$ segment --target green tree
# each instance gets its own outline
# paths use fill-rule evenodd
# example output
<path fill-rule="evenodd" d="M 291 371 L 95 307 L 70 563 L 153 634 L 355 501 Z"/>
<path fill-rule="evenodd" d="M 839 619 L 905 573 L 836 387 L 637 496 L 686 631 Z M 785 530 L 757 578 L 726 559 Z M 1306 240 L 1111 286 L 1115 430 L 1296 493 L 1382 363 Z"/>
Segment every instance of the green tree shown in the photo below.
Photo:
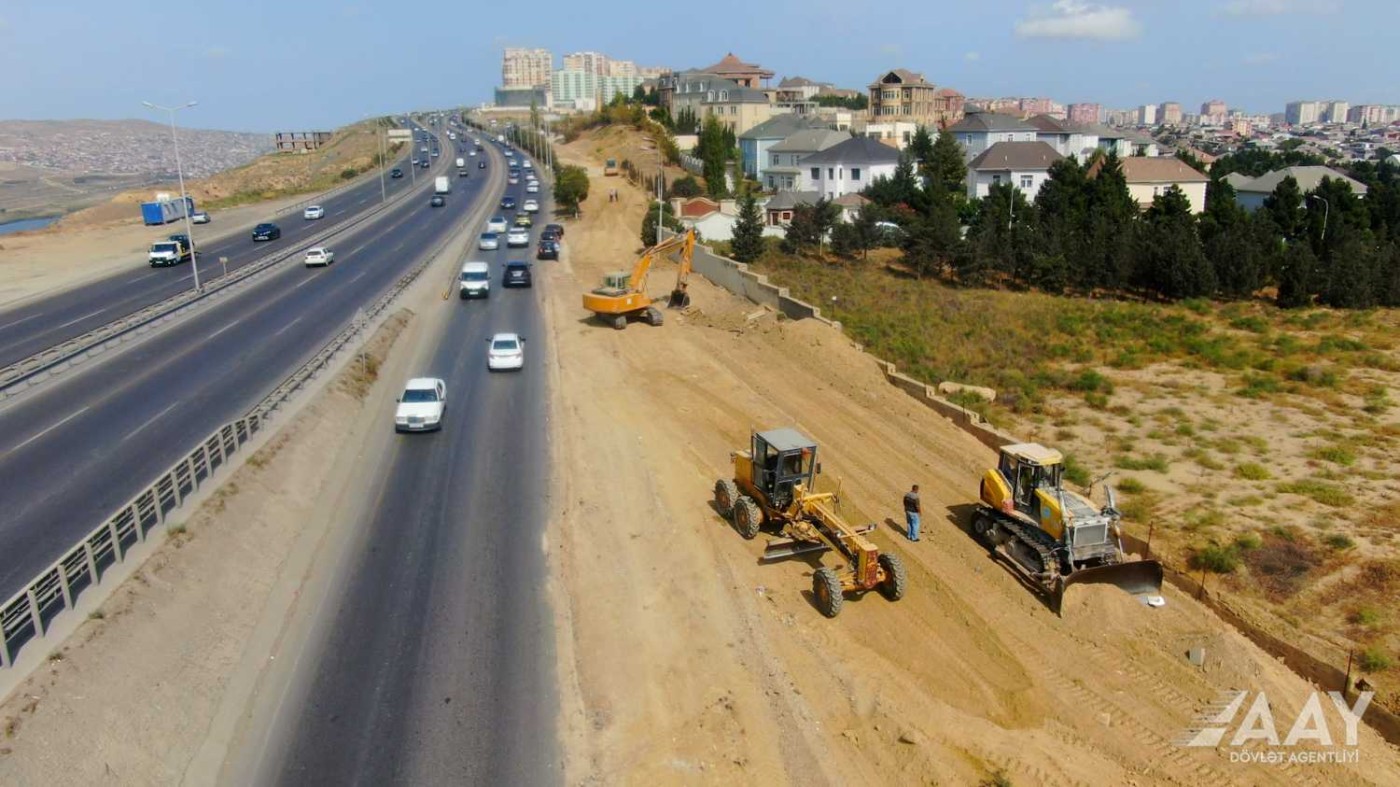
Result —
<path fill-rule="evenodd" d="M 868 97 L 862 93 L 851 97 L 832 95 L 818 95 L 814 99 L 818 106 L 846 108 L 857 111 L 865 111 L 868 107 Z"/>
<path fill-rule="evenodd" d="M 684 232 L 684 227 L 672 210 L 669 202 L 661 202 L 651 201 L 643 218 L 640 235 L 643 245 L 648 247 L 656 245 L 658 236 L 657 227 L 658 207 L 662 215 L 662 222 L 665 227 L 675 233 Z"/>
<path fill-rule="evenodd" d="M 1295 308 L 1311 305 L 1316 294 L 1318 278 L 1318 263 L 1316 257 L 1307 243 L 1293 242 L 1288 244 L 1282 256 L 1278 278 L 1277 305 L 1283 308 Z"/>
<path fill-rule="evenodd" d="M 1037 223 L 1034 208 L 1019 189 L 1007 183 L 996 183 L 991 186 L 986 197 L 979 200 L 978 209 L 968 233 L 971 247 L 968 253 L 959 257 L 958 277 L 965 283 L 978 284 L 994 272 L 1000 272 L 1016 281 L 1027 281 L 1032 271 L 1037 243 L 1033 229 Z"/>
<path fill-rule="evenodd" d="M 1074 158 L 1066 157 L 1054 162 L 1049 169 L 1049 176 L 1035 197 L 1037 222 L 1036 227 L 1039 264 L 1035 265 L 1029 275 L 1029 283 L 1053 291 L 1062 291 L 1070 281 L 1080 283 L 1087 278 L 1086 254 L 1087 250 L 1086 240 L 1090 231 L 1091 200 L 1093 189 L 1085 170 Z"/>
<path fill-rule="evenodd" d="M 763 233 L 763 215 L 753 191 L 745 190 L 738 200 L 738 214 L 732 231 L 731 250 L 735 259 L 741 262 L 750 263 L 755 261 L 762 255 L 765 244 Z"/>
<path fill-rule="evenodd" d="M 590 185 L 586 170 L 581 167 L 570 165 L 563 165 L 556 176 L 553 192 L 554 200 L 563 213 L 576 213 L 581 203 L 587 199 Z"/>
<path fill-rule="evenodd" d="M 1263 201 L 1263 210 L 1273 221 L 1280 235 L 1290 241 L 1304 237 L 1308 223 L 1303 195 L 1295 179 L 1289 175 L 1282 180 L 1271 195 Z"/>
<path fill-rule="evenodd" d="M 702 174 L 706 182 L 706 192 L 711 198 L 720 199 L 728 195 L 727 172 L 732 148 L 729 142 L 733 135 L 715 116 L 707 116 L 697 142 L 695 155 L 702 161 Z"/>
<path fill-rule="evenodd" d="M 1085 262 L 1081 279 L 1072 284 L 1087 289 L 1100 288 L 1117 289 L 1128 285 L 1134 277 L 1135 269 L 1134 228 L 1139 212 L 1138 206 L 1129 193 L 1120 160 L 1113 151 L 1105 156 L 1092 182 Z"/>
<path fill-rule="evenodd" d="M 934 139 L 930 157 L 926 159 L 929 178 L 941 181 L 942 188 L 956 199 L 965 193 L 966 161 L 964 149 L 953 134 L 945 130 L 939 132 Z"/>
<path fill-rule="evenodd" d="M 961 229 L 956 206 L 953 197 L 944 190 L 939 179 L 931 179 L 929 183 L 925 212 L 907 226 L 903 245 L 905 263 L 915 271 L 921 278 L 926 275 L 941 276 L 946 274 L 962 246 Z"/>
<path fill-rule="evenodd" d="M 916 131 L 906 149 L 916 166 L 920 174 L 926 177 L 932 165 L 934 140 L 927 126 L 921 124 L 917 126 Z"/>
<path fill-rule="evenodd" d="M 1215 291 L 1214 272 L 1202 249 L 1188 198 L 1180 188 L 1174 185 L 1154 199 L 1138 231 L 1139 283 L 1165 297 L 1175 299 L 1208 296 Z"/>
<path fill-rule="evenodd" d="M 696 179 L 690 175 L 685 175 L 672 182 L 670 189 L 670 195 L 675 197 L 686 198 L 691 198 L 700 196 L 704 191 Z"/>
<path fill-rule="evenodd" d="M 700 130 L 700 126 L 697 116 L 691 107 L 687 106 L 681 108 L 675 115 L 674 129 L 679 134 L 695 134 Z"/>

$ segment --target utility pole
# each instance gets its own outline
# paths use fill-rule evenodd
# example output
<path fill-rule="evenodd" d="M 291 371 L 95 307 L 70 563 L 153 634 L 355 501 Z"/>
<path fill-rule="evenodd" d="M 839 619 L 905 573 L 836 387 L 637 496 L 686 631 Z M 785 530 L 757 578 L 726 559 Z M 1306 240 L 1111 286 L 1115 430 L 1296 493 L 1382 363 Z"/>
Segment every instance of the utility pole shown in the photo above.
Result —
<path fill-rule="evenodd" d="M 194 287 L 198 292 L 201 288 L 198 267 L 198 262 L 190 214 L 190 205 L 183 179 L 183 175 L 174 118 L 177 111 L 195 106 L 198 101 L 190 101 L 179 107 L 165 107 L 143 100 L 142 104 L 149 108 L 167 112 L 169 117 L 169 121 L 177 167 L 177 177 L 179 182 L 186 235 L 189 239 L 189 249 L 193 272 Z"/>
<path fill-rule="evenodd" d="M 387 202 L 387 187 L 385 177 L 385 170 L 387 154 L 385 140 L 387 133 L 387 129 L 382 128 L 381 118 L 376 118 L 375 125 L 377 140 L 379 144 L 380 158 L 380 168 L 381 192 L 382 202 Z"/>

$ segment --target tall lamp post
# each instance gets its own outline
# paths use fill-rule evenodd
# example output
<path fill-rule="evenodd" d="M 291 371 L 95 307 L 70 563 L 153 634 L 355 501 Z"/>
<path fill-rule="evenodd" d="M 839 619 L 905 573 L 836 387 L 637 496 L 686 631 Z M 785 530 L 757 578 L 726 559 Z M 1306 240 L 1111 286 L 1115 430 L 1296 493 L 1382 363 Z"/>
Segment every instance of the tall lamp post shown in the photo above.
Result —
<path fill-rule="evenodd" d="M 1325 235 L 1328 223 L 1330 212 L 1330 202 L 1325 198 L 1316 194 L 1310 194 L 1307 199 L 1315 199 L 1321 201 L 1324 205 L 1324 222 L 1319 240 L 1321 243 L 1325 242 Z"/>
<path fill-rule="evenodd" d="M 168 113 L 173 145 L 177 167 L 177 176 L 181 192 L 182 208 L 186 230 L 186 234 L 189 239 L 191 260 L 193 271 L 194 286 L 197 291 L 201 289 L 198 267 L 198 261 L 191 222 L 189 202 L 184 183 L 175 124 L 175 112 L 195 106 L 198 101 L 190 101 L 182 106 L 170 107 L 158 105 L 148 101 L 142 101 L 143 105 L 152 109 Z"/>

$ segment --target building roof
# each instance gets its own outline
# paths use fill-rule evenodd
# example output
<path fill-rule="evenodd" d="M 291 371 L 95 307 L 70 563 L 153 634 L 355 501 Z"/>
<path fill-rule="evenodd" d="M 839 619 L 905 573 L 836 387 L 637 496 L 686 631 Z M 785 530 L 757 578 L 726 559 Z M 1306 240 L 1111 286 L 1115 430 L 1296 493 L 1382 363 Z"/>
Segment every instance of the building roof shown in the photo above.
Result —
<path fill-rule="evenodd" d="M 698 96 L 713 91 L 717 94 L 713 103 L 768 103 L 768 95 L 761 90 L 746 87 L 726 78 L 703 72 L 688 72 L 676 76 L 674 95 L 682 99 L 689 96 Z M 696 89 L 686 90 L 682 89 L 682 85 L 697 85 Z M 722 91 L 727 91 L 727 98 L 721 101 L 718 94 Z"/>
<path fill-rule="evenodd" d="M 777 139 L 782 140 L 799 131 L 819 128 L 823 127 L 820 122 L 802 115 L 794 113 L 783 113 L 774 116 L 739 135 L 738 139 Z"/>
<path fill-rule="evenodd" d="M 769 152 L 778 153 L 814 153 L 824 150 L 850 138 L 849 133 L 822 128 L 813 128 L 797 131 L 769 147 Z"/>
<path fill-rule="evenodd" d="M 998 131 L 1037 131 L 1037 127 L 1013 116 L 999 113 L 979 112 L 968 112 L 963 119 L 948 129 L 955 133 L 982 133 Z"/>
<path fill-rule="evenodd" d="M 734 74 L 757 74 L 766 78 L 771 78 L 775 73 L 767 70 L 756 64 L 746 63 L 730 52 L 717 63 L 705 68 L 697 70 L 702 72 L 719 75 Z"/>
<path fill-rule="evenodd" d="M 900 68 L 896 68 L 882 73 L 875 82 L 871 83 L 871 88 L 883 84 L 929 84 L 921 73 L 915 72 Z"/>
<path fill-rule="evenodd" d="M 1120 163 L 1125 180 L 1129 183 L 1162 183 L 1166 184 L 1189 183 L 1205 183 L 1209 181 L 1208 177 L 1175 157 L 1155 157 L 1133 156 L 1120 159 Z M 1089 170 L 1090 177 L 1096 175 L 1102 164 L 1101 158 Z"/>
<path fill-rule="evenodd" d="M 1231 172 L 1224 177 L 1224 181 L 1238 192 L 1241 186 L 1249 184 L 1254 179 L 1244 173 L 1236 172 Z"/>
<path fill-rule="evenodd" d="M 1295 166 L 1277 170 L 1239 184 L 1234 184 L 1237 192 L 1272 193 L 1285 178 L 1290 176 L 1294 178 L 1302 192 L 1306 193 L 1315 190 L 1324 178 L 1346 181 L 1354 194 L 1365 195 L 1368 187 L 1334 169 L 1323 166 Z"/>
<path fill-rule="evenodd" d="M 949 98 L 954 97 L 964 97 L 964 95 L 958 90 L 948 87 L 938 89 L 935 93 L 936 96 Z"/>
<path fill-rule="evenodd" d="M 821 85 L 811 80 L 800 76 L 795 76 L 782 79 L 778 84 L 778 88 L 812 87 Z"/>
<path fill-rule="evenodd" d="M 994 144 L 973 159 L 969 164 L 969 170 L 983 171 L 1048 170 L 1051 164 L 1063 157 L 1049 144 L 1041 141 L 1031 142 L 1004 142 Z"/>
<path fill-rule="evenodd" d="M 858 193 L 847 193 L 832 200 L 833 204 L 839 205 L 844 208 L 861 208 L 870 203 L 871 200 Z"/>
<path fill-rule="evenodd" d="M 900 158 L 899 151 L 875 139 L 867 137 L 849 137 L 844 141 L 808 156 L 802 161 L 802 165 L 840 164 L 848 166 L 853 165 L 864 165 L 897 164 Z"/>
<path fill-rule="evenodd" d="M 1046 114 L 1038 114 L 1026 119 L 1026 123 L 1036 128 L 1039 133 L 1068 134 L 1074 133 L 1067 123 L 1051 116 Z"/>
<path fill-rule="evenodd" d="M 790 210 L 801 204 L 814 205 L 821 198 L 817 191 L 781 191 L 768 199 L 764 206 L 766 211 L 779 210 Z"/>

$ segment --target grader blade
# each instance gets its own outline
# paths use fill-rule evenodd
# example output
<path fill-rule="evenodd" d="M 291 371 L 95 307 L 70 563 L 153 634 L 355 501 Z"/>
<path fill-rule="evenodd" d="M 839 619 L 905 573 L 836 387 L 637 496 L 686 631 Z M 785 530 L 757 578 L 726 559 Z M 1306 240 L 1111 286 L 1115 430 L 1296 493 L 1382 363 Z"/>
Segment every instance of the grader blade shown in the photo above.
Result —
<path fill-rule="evenodd" d="M 1160 562 L 1153 560 L 1141 560 L 1078 570 L 1061 580 L 1057 591 L 1056 608 L 1060 606 L 1064 593 L 1070 586 L 1080 584 L 1108 584 L 1116 586 L 1151 606 L 1162 606 L 1161 590 L 1164 579 L 1164 569 Z"/>
<path fill-rule="evenodd" d="M 764 562 L 782 559 L 798 555 L 817 552 L 823 552 L 833 549 L 831 545 L 823 541 L 812 541 L 789 538 L 775 538 L 769 540 L 762 558 Z"/>

